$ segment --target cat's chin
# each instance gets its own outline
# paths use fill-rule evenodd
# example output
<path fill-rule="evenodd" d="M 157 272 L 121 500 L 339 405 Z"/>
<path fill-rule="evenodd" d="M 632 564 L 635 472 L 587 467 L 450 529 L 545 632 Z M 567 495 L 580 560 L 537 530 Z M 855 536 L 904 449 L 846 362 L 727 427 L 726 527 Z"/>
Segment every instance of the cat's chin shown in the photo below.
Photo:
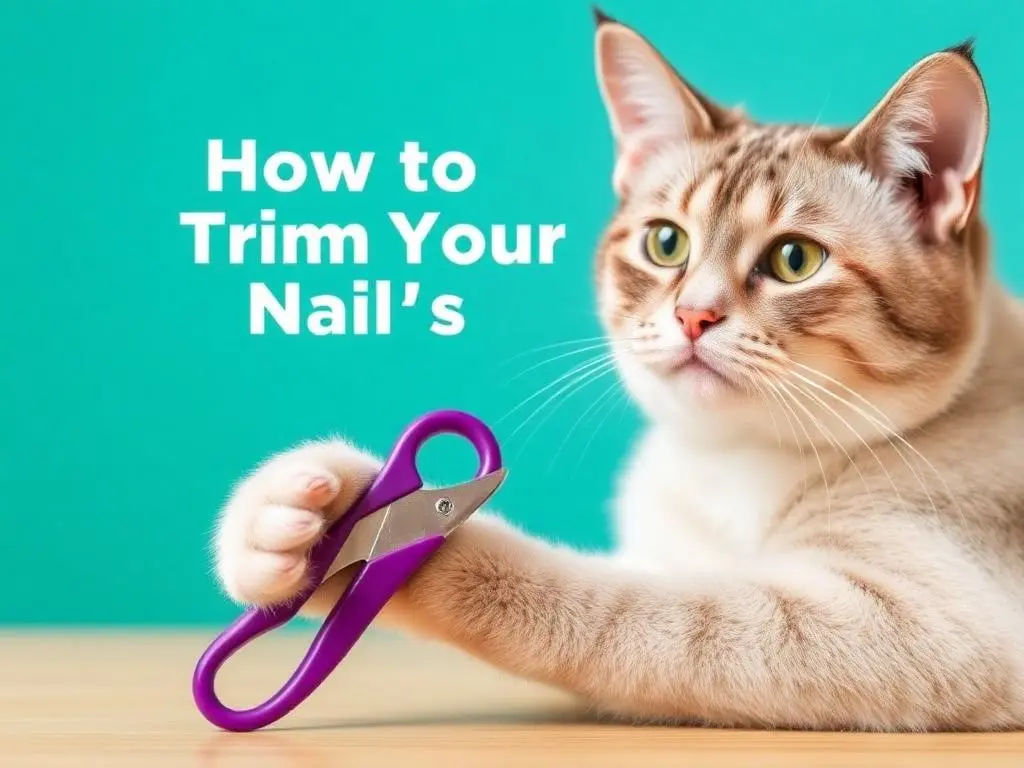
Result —
<path fill-rule="evenodd" d="M 739 417 L 748 410 L 752 402 L 751 396 L 726 373 L 708 364 L 695 361 L 662 369 L 653 369 L 633 360 L 620 361 L 620 368 L 625 385 L 638 404 L 659 420 L 665 419 L 688 418 L 695 412 L 707 416 L 713 414 L 725 415 L 732 413 Z"/>
<path fill-rule="evenodd" d="M 680 397 L 686 398 L 704 406 L 719 405 L 735 401 L 737 397 L 745 398 L 737 385 L 722 372 L 703 362 L 691 360 L 685 364 L 676 367 L 664 378 L 667 386 Z"/>
<path fill-rule="evenodd" d="M 668 372 L 652 370 L 634 359 L 621 354 L 618 359 L 622 382 L 634 401 L 651 421 L 690 442 L 714 441 L 738 441 L 744 444 L 759 442 L 769 445 L 778 445 L 782 439 L 764 398 L 722 378 L 706 376 L 702 370 Z"/>

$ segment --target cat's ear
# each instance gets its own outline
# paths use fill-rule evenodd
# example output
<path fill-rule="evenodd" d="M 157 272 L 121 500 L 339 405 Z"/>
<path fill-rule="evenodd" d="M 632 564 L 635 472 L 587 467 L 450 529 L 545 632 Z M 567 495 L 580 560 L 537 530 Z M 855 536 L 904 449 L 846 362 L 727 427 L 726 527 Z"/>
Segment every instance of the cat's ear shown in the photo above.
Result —
<path fill-rule="evenodd" d="M 989 122 L 987 99 L 983 83 L 973 59 L 972 44 L 968 42 L 925 58 L 907 72 L 863 121 L 851 130 L 841 143 L 863 161 L 877 177 L 900 182 L 918 208 L 923 237 L 940 242 L 965 229 L 977 203 L 982 163 Z"/>
<path fill-rule="evenodd" d="M 598 79 L 616 143 L 617 159 L 613 182 L 617 194 L 626 194 L 632 174 L 652 152 L 669 143 L 679 143 L 707 137 L 734 125 L 741 119 L 738 112 L 729 111 L 715 105 L 685 82 L 646 39 L 633 30 L 595 9 L 596 22 L 596 60 Z"/>

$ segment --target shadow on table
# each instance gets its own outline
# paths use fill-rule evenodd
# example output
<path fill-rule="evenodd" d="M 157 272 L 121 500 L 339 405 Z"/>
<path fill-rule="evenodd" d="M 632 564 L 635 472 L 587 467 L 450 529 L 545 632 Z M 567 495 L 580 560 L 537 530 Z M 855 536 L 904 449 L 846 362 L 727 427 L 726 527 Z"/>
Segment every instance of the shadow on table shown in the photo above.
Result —
<path fill-rule="evenodd" d="M 594 724 L 605 721 L 601 716 L 582 708 L 555 708 L 543 710 L 533 708 L 528 710 L 496 712 L 420 714 L 403 717 L 349 719 L 269 728 L 268 732 L 285 733 L 305 731 L 367 729 L 380 728 L 473 725 L 555 725 Z"/>
<path fill-rule="evenodd" d="M 197 764 L 205 768 L 233 768 L 237 766 L 280 766 L 284 768 L 325 768 L 338 765 L 340 756 L 373 758 L 399 745 L 393 741 L 390 734 L 373 732 L 396 728 L 428 728 L 443 726 L 568 726 L 601 723 L 602 718 L 584 709 L 562 708 L 541 710 L 535 709 L 519 711 L 471 713 L 447 713 L 402 717 L 353 719 L 274 727 L 253 733 L 218 732 L 202 743 L 196 754 Z M 444 742 L 432 744 L 425 738 L 421 748 L 444 746 Z M 403 740 L 424 738 L 408 733 Z"/>

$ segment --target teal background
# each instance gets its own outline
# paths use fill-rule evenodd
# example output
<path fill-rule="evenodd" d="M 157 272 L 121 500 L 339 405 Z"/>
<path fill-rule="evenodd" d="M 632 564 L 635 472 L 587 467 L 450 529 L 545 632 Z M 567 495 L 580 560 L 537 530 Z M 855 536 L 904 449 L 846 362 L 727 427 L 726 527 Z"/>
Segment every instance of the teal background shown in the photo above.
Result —
<path fill-rule="evenodd" d="M 225 621 L 235 613 L 211 581 L 207 543 L 217 509 L 238 475 L 266 456 L 310 436 L 340 431 L 381 454 L 409 421 L 429 408 L 453 406 L 474 411 L 496 426 L 512 472 L 495 506 L 534 534 L 597 549 L 610 543 L 607 511 L 617 466 L 640 422 L 625 402 L 605 420 L 587 406 L 613 382 L 608 376 L 517 431 L 534 404 L 508 415 L 517 403 L 585 357 L 568 357 L 526 370 L 564 350 L 538 347 L 600 334 L 592 309 L 592 248 L 614 203 L 609 184 L 612 145 L 594 78 L 591 13 L 586 2 L 533 0 L 195 2 L 34 0 L 0 5 L 3 299 L 0 303 L 0 569 L 5 585 L 1 624 L 199 624 Z M 1019 126 L 1024 123 L 1020 46 L 1024 4 L 999 2 L 750 0 L 710 3 L 609 0 L 604 8 L 649 36 L 692 82 L 723 102 L 741 102 L 759 118 L 843 123 L 855 120 L 919 57 L 971 35 L 993 101 L 984 204 L 994 231 L 1000 273 L 1018 290 L 1024 282 L 1024 227 Z M 450 292 L 465 296 L 466 331 L 450 339 L 429 334 L 429 313 L 397 314 L 391 337 L 248 336 L 248 282 L 300 280 L 308 293 L 349 293 L 352 278 L 420 279 L 425 296 Z M 191 263 L 191 232 L 177 224 L 181 210 L 225 210 L 231 222 L 254 222 L 264 206 L 278 209 L 278 222 L 362 222 L 370 230 L 371 266 L 229 267 L 221 250 L 207 268 Z M 276 150 L 377 151 L 369 185 L 361 194 L 323 194 L 313 185 L 293 194 L 206 191 L 206 140 L 256 138 L 262 157 Z M 566 223 L 554 266 L 456 268 L 443 261 L 434 237 L 420 268 L 403 268 L 401 243 L 385 214 L 441 210 L 437 232 L 453 223 Z M 456 148 L 476 159 L 478 181 L 464 194 L 406 192 L 397 159 L 404 140 L 417 140 L 433 155 Z M 434 480 L 459 480 L 473 458 L 459 442 L 442 438 L 425 459 Z"/>

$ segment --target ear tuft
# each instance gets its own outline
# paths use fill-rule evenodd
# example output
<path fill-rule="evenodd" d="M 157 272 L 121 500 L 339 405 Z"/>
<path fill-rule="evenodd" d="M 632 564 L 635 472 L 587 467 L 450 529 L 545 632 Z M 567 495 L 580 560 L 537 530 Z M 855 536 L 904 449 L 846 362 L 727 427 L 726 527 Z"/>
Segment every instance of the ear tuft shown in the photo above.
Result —
<path fill-rule="evenodd" d="M 611 23 L 617 23 L 615 19 L 603 11 L 603 10 L 595 4 L 590 7 L 594 18 L 595 23 L 599 28 L 602 24 Z"/>
<path fill-rule="evenodd" d="M 969 37 L 960 43 L 951 47 L 946 49 L 946 52 L 958 55 L 965 59 L 977 70 L 977 65 L 974 59 L 975 45 L 975 37 Z"/>

